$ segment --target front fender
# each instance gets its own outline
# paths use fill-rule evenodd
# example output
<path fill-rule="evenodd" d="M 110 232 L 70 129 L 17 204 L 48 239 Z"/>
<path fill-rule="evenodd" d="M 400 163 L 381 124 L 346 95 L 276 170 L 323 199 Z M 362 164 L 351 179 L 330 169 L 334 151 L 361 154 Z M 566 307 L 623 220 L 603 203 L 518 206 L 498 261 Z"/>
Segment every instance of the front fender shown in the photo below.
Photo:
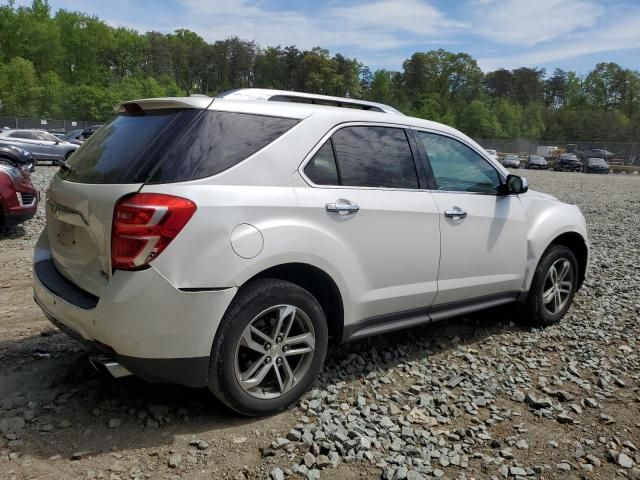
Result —
<path fill-rule="evenodd" d="M 524 279 L 523 290 L 528 291 L 538 264 L 542 256 L 551 243 L 560 236 L 567 233 L 576 233 L 581 236 L 588 250 L 589 246 L 586 222 L 579 208 L 575 205 L 563 203 L 550 196 L 541 195 L 536 192 L 530 192 L 534 195 L 525 194 L 521 196 L 528 220 L 527 243 L 527 259 Z"/>

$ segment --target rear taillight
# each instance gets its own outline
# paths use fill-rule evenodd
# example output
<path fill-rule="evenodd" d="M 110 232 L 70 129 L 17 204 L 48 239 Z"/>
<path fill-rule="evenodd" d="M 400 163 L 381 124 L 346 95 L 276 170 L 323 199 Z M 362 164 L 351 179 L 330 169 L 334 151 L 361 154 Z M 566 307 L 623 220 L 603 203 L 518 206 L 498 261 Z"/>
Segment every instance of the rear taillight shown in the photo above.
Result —
<path fill-rule="evenodd" d="M 149 262 L 160 254 L 178 234 L 196 211 L 196 205 L 190 200 L 170 195 L 151 193 L 140 193 L 125 197 L 119 200 L 114 209 L 111 244 L 112 269 L 131 270 L 136 270 L 147 268 Z"/>

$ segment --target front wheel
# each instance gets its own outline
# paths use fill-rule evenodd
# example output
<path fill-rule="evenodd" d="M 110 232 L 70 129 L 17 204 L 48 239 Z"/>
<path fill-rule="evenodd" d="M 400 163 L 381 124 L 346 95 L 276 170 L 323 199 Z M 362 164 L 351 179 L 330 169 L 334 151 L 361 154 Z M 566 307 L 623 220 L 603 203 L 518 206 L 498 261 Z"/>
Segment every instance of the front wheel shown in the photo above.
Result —
<path fill-rule="evenodd" d="M 251 416 L 271 414 L 291 407 L 311 385 L 320 371 L 327 351 L 328 331 L 324 312 L 316 299 L 306 290 L 292 283 L 276 279 L 258 279 L 249 283 L 240 290 L 222 319 L 212 347 L 209 371 L 209 388 L 218 399 L 237 412 Z"/>
<path fill-rule="evenodd" d="M 575 256 L 569 248 L 563 245 L 553 244 L 544 253 L 535 272 L 527 299 L 520 310 L 521 318 L 527 323 L 539 326 L 547 326 L 556 323 L 565 315 L 572 303 L 578 284 L 578 264 Z"/>

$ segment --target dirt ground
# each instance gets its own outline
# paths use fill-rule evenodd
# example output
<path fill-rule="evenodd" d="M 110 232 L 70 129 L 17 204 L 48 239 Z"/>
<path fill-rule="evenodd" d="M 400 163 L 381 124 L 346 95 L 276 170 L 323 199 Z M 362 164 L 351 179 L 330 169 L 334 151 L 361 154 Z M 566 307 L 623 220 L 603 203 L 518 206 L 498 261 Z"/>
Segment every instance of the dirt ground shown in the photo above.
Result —
<path fill-rule="evenodd" d="M 521 478 L 633 478 L 637 471 L 608 458 L 610 450 L 625 451 L 636 468 L 639 459 L 634 446 L 640 447 L 640 376 L 638 355 L 640 303 L 638 299 L 640 203 L 632 202 L 612 208 L 612 203 L 631 195 L 640 200 L 640 177 L 627 175 L 602 176 L 549 172 L 526 172 L 532 187 L 580 205 L 588 221 L 594 249 L 601 249 L 589 267 L 592 280 L 579 295 L 563 326 L 542 332 L 523 329 L 499 312 L 465 318 L 341 346 L 331 351 L 326 369 L 315 388 L 325 390 L 342 382 L 338 401 L 349 403 L 359 395 L 391 404 L 396 392 L 401 400 L 416 381 L 408 366 L 426 360 L 435 378 L 447 379 L 455 371 L 485 379 L 461 390 L 461 394 L 488 389 L 497 378 L 501 386 L 489 396 L 491 408 L 474 415 L 463 412 L 445 426 L 449 432 L 483 425 L 506 448 L 510 437 L 527 438 L 528 449 L 513 449 L 521 465 L 542 465 Z M 31 297 L 31 251 L 43 224 L 42 211 L 30 225 L 0 231 L 0 461 L 0 479 L 132 478 L 232 479 L 267 478 L 276 466 L 286 471 L 305 453 L 297 447 L 273 451 L 268 446 L 307 419 L 307 399 L 292 410 L 269 418 L 243 418 L 230 411 L 205 390 L 149 384 L 135 378 L 113 380 L 94 371 L 88 363 L 86 349 L 57 330 L 45 318 Z M 511 401 L 512 390 L 539 389 L 541 374 L 573 396 L 580 411 L 567 409 L 578 421 L 570 424 L 544 418 L 524 404 Z M 444 469 L 444 478 L 505 478 L 499 471 L 497 445 L 478 444 L 469 451 L 469 467 Z M 322 471 L 322 478 L 379 478 L 384 471 L 384 451 L 370 461 L 361 460 Z M 394 380 L 392 386 L 372 386 L 367 369 Z M 48 167 L 40 167 L 35 179 L 43 189 L 53 171 Z M 349 359 L 355 354 L 365 359 L 366 371 L 350 370 Z M 575 450 L 580 446 L 599 460 L 586 462 Z M 597 398 L 598 408 L 580 407 L 586 398 Z M 189 444 L 195 440 L 206 441 L 206 449 Z M 566 472 L 557 465 L 568 461 L 573 468 Z M 508 421 L 490 420 L 495 416 L 508 417 Z M 371 355 L 372 349 L 392 355 Z M 607 378 L 606 389 L 598 379 Z"/>

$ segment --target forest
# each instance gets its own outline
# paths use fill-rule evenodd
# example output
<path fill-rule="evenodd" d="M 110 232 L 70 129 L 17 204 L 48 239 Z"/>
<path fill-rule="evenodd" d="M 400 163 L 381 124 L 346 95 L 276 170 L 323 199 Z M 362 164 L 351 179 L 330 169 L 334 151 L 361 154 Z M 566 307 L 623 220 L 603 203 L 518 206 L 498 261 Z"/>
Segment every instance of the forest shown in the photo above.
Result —
<path fill-rule="evenodd" d="M 371 70 L 358 60 L 318 47 L 303 51 L 295 46 L 261 46 L 254 41 L 232 37 L 209 43 L 196 33 L 182 28 L 168 34 L 153 31 L 144 33 L 121 27 L 112 27 L 93 15 L 61 9 L 54 12 L 46 0 L 34 0 L 30 7 L 16 6 L 13 1 L 0 6 L 0 116 L 103 121 L 113 115 L 113 108 L 119 101 L 148 97 L 200 94 L 214 95 L 229 89 L 247 87 L 273 88 L 366 99 L 390 104 L 407 114 L 451 125 L 476 138 L 529 139 L 636 142 L 640 140 L 640 73 L 613 63 L 599 63 L 585 75 L 560 69 L 550 72 L 536 68 L 501 69 L 484 73 L 470 55 L 441 49 L 415 53 L 403 62 L 401 71 Z"/>

